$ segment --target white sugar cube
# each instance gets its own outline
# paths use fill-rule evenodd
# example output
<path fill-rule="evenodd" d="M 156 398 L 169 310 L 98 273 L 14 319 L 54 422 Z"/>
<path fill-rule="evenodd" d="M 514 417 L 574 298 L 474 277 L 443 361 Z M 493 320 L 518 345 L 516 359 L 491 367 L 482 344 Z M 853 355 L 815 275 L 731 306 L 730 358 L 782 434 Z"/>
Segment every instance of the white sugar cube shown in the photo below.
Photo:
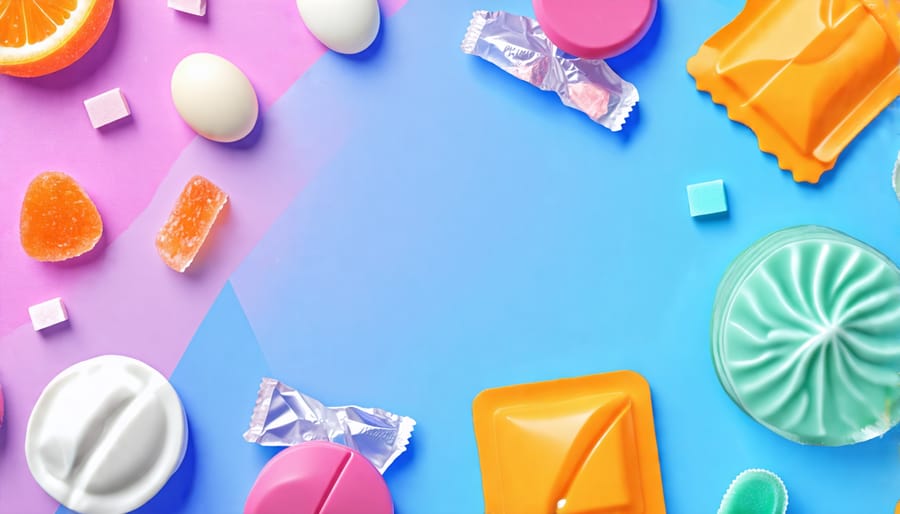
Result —
<path fill-rule="evenodd" d="M 197 16 L 205 16 L 206 12 L 207 4 L 206 0 L 168 0 L 168 7 L 175 10 Z"/>
<path fill-rule="evenodd" d="M 39 331 L 63 322 L 67 320 L 67 313 L 65 307 L 62 302 L 61 298 L 58 297 L 29 307 L 28 309 L 34 331 Z"/>
<path fill-rule="evenodd" d="M 102 127 L 124 118 L 130 116 L 130 109 L 124 96 L 119 88 L 115 88 L 83 101 L 92 125 L 96 129 Z"/>

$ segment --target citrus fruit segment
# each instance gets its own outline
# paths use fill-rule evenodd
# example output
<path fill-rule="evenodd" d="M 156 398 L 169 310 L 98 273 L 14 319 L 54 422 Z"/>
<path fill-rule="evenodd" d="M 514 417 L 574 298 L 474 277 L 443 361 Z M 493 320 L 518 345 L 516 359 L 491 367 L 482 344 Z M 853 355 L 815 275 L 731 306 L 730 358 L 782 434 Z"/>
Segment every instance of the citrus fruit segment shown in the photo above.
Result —
<path fill-rule="evenodd" d="M 107 25 L 115 0 L 0 0 L 0 73 L 23 77 L 34 77 L 48 74 L 69 66 L 83 56 L 97 41 Z"/>
<path fill-rule="evenodd" d="M 178 199 L 168 219 L 157 235 L 156 242 L 157 251 L 165 263 L 175 271 L 183 272 L 190 266 L 206 239 L 219 214 L 227 202 L 228 196 L 214 184 L 204 177 L 194 176 L 187 184 Z"/>
<path fill-rule="evenodd" d="M 82 188 L 72 177 L 60 172 L 46 172 L 37 176 L 29 185 L 22 206 L 20 217 L 20 238 L 23 249 L 29 256 L 39 261 L 52 262 L 66 260 L 83 254 L 93 249 L 102 236 L 103 224 L 97 208 Z"/>

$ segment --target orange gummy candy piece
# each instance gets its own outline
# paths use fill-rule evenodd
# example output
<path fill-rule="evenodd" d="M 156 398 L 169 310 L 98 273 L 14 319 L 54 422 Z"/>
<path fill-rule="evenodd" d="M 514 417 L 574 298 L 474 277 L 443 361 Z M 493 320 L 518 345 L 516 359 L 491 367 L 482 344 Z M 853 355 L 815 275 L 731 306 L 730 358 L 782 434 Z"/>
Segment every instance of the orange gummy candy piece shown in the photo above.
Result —
<path fill-rule="evenodd" d="M 156 240 L 156 248 L 165 263 L 175 271 L 183 272 L 190 266 L 206 239 L 219 214 L 228 200 L 228 196 L 214 184 L 204 177 L 194 176 L 187 184 L 178 199 L 167 221 L 158 234 Z"/>
<path fill-rule="evenodd" d="M 792 171 L 794 181 L 816 183 L 824 172 L 831 169 L 842 151 L 900 92 L 900 22 L 898 18 L 899 0 L 748 0 L 742 12 L 731 22 L 710 38 L 687 63 L 688 72 L 695 78 L 698 90 L 710 92 L 714 102 L 724 105 L 730 118 L 746 125 L 756 133 L 761 150 L 776 155 L 780 168 Z"/>
<path fill-rule="evenodd" d="M 20 215 L 20 241 L 26 254 L 39 261 L 52 262 L 61 261 L 79 256 L 93 249 L 102 236 L 103 226 L 100 215 L 95 205 L 81 187 L 72 177 L 60 172 L 46 172 L 37 176 L 29 185 L 24 198 Z"/>

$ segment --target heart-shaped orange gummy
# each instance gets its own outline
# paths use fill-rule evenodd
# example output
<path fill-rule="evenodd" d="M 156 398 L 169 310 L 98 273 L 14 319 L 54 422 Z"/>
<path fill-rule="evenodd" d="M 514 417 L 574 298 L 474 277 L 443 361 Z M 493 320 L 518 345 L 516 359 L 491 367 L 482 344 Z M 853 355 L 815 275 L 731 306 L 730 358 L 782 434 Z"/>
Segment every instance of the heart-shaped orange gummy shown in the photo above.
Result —
<path fill-rule="evenodd" d="M 102 220 L 96 206 L 81 187 L 72 177 L 60 172 L 46 172 L 39 175 L 30 183 L 23 201 L 20 217 L 20 239 L 23 248 L 28 255 L 36 260 L 50 262 L 61 261 L 81 255 L 91 250 L 101 238 L 103 230 Z"/>

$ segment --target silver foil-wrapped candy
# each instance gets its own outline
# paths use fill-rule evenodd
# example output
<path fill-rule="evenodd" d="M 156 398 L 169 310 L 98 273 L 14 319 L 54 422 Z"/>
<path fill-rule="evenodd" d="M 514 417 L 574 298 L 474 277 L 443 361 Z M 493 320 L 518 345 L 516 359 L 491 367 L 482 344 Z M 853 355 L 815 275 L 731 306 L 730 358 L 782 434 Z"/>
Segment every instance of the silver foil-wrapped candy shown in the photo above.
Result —
<path fill-rule="evenodd" d="M 411 418 L 397 415 L 381 409 L 350 406 L 326 407 L 320 402 L 272 378 L 263 378 L 252 415 L 249 429 L 243 436 L 246 441 L 266 446 L 291 446 L 310 441 L 329 441 L 345 445 L 365 456 L 382 474 L 406 449 L 416 422 Z"/>
<path fill-rule="evenodd" d="M 621 130 L 629 114 L 640 98 L 636 87 L 620 77 L 601 59 L 583 59 L 570 56 L 558 49 L 545 34 L 536 20 L 526 17 L 503 12 L 490 12 L 481 10 L 474 13 L 461 45 L 463 52 L 480 57 L 512 75 L 545 91 L 554 91 L 565 105 L 584 112 L 594 121 L 614 132 Z"/>

